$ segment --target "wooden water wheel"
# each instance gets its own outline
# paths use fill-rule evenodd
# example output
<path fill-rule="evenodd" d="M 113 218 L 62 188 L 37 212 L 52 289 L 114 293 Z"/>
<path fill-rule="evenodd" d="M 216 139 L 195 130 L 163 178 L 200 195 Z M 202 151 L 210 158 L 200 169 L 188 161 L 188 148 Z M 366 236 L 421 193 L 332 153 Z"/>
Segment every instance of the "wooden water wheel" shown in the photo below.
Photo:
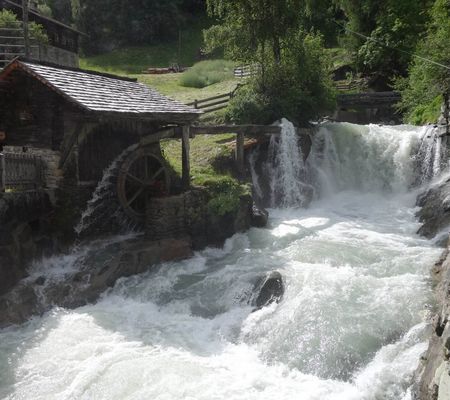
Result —
<path fill-rule="evenodd" d="M 118 177 L 118 197 L 121 204 L 127 215 L 137 222 L 141 222 L 145 219 L 146 206 L 147 202 L 150 197 L 162 197 L 169 194 L 170 184 L 170 176 L 165 161 L 158 155 L 153 152 L 151 147 L 140 147 L 135 150 L 125 158 L 119 170 Z"/>

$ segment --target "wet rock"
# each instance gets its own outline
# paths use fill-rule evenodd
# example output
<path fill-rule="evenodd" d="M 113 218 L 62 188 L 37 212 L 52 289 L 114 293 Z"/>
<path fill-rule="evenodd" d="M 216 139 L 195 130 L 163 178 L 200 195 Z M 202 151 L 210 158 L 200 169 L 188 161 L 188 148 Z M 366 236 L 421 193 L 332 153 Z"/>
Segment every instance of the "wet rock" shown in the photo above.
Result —
<path fill-rule="evenodd" d="M 252 209 L 251 224 L 253 227 L 262 228 L 267 226 L 269 215 L 268 211 L 263 208 L 258 207 L 256 204 L 253 204 Z"/>
<path fill-rule="evenodd" d="M 77 272 L 70 275 L 61 281 L 53 281 L 42 276 L 35 279 L 25 279 L 11 291 L 0 297 L 0 329 L 11 324 L 19 324 L 25 322 L 33 315 L 40 314 L 49 310 L 54 306 L 69 308 L 79 307 L 96 301 L 104 291 L 114 286 L 118 279 L 145 272 L 161 262 L 176 261 L 191 257 L 193 254 L 190 241 L 186 239 L 169 239 L 158 241 L 152 241 L 141 237 L 93 249 L 86 255 L 79 258 L 76 263 Z"/>
<path fill-rule="evenodd" d="M 441 233 L 445 233 L 446 230 L 449 230 L 450 224 L 450 180 L 448 180 L 432 188 L 418 196 L 416 204 L 420 207 L 422 207 L 417 214 L 419 221 L 423 224 L 419 230 L 418 233 L 428 238 L 432 238 Z"/>
<path fill-rule="evenodd" d="M 257 282 L 254 289 L 255 289 L 256 296 L 252 302 L 252 305 L 256 307 L 257 310 L 270 305 L 275 302 L 278 303 L 280 302 L 284 294 L 285 289 L 283 279 L 281 274 L 277 271 L 276 271 L 269 274 L 269 275 Z"/>

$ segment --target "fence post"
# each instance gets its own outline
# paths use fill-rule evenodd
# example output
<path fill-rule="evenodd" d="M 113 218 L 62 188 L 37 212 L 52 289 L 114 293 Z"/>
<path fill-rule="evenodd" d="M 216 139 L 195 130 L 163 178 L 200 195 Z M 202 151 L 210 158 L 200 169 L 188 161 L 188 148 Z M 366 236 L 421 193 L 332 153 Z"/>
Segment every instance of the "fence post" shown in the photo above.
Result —
<path fill-rule="evenodd" d="M 182 181 L 183 189 L 185 190 L 189 189 L 191 181 L 190 172 L 190 127 L 191 126 L 187 125 L 182 127 Z"/>
<path fill-rule="evenodd" d="M 2 152 L 0 152 L 0 193 L 3 192 L 5 192 L 6 186 L 6 167 L 5 154 Z"/>
<path fill-rule="evenodd" d="M 241 132 L 236 135 L 236 158 L 237 166 L 240 177 L 241 178 L 243 178 L 245 170 L 244 151 L 244 134 L 245 133 Z"/>

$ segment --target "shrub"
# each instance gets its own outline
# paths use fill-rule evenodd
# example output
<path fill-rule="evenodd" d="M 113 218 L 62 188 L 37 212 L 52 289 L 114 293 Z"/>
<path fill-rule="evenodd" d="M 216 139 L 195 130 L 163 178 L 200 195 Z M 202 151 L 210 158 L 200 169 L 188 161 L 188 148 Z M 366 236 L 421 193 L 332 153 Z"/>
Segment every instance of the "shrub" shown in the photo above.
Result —
<path fill-rule="evenodd" d="M 318 117 L 321 113 L 334 107 L 334 91 L 330 75 L 331 70 L 327 56 L 323 50 L 321 37 L 300 32 L 293 36 L 288 46 L 283 49 L 281 61 L 277 63 L 268 56 L 260 73 L 249 83 L 248 87 L 238 90 L 227 112 L 227 120 L 236 123 L 260 123 L 267 124 L 284 117 L 300 125 L 307 125 L 309 121 Z"/>
<path fill-rule="evenodd" d="M 207 61 L 203 61 L 196 64 L 182 75 L 180 79 L 180 85 L 187 87 L 201 88 L 233 78 L 234 64 L 232 61 L 220 60 L 209 60 Z"/>
<path fill-rule="evenodd" d="M 208 203 L 208 209 L 210 213 L 223 216 L 229 213 L 232 213 L 239 209 L 240 201 L 240 197 L 250 192 L 246 185 L 242 185 L 230 176 L 217 175 L 215 176 L 205 176 L 205 180 L 197 179 L 198 183 L 206 188 L 211 197 Z"/>

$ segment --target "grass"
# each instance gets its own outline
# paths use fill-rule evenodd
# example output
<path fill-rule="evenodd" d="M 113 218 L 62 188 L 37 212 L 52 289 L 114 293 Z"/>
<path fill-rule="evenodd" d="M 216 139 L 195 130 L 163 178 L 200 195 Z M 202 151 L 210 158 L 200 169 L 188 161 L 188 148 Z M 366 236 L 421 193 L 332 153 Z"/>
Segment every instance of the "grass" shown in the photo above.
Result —
<path fill-rule="evenodd" d="M 235 66 L 235 62 L 224 60 L 205 60 L 196 64 L 182 75 L 180 78 L 180 84 L 185 87 L 202 88 L 224 81 L 233 79 L 233 70 Z"/>
<path fill-rule="evenodd" d="M 235 138 L 235 134 L 221 134 L 219 135 L 199 135 L 190 141 L 191 167 L 191 171 L 193 183 L 202 186 L 209 176 L 222 175 L 214 168 L 220 160 L 231 158 L 233 154 Z M 182 165 L 181 144 L 181 140 L 173 140 L 171 139 L 162 141 L 161 144 L 165 157 L 177 173 L 181 174 Z"/>
<path fill-rule="evenodd" d="M 203 45 L 203 37 L 202 30 L 210 25 L 208 18 L 198 18 L 196 23 L 190 23 L 188 27 L 181 32 L 181 47 L 179 40 L 161 44 L 145 46 L 125 47 L 118 49 L 108 53 L 82 58 L 80 61 L 80 67 L 86 69 L 117 74 L 139 74 L 151 67 L 167 67 L 174 62 L 184 66 L 191 66 L 197 61 L 198 51 Z"/>

